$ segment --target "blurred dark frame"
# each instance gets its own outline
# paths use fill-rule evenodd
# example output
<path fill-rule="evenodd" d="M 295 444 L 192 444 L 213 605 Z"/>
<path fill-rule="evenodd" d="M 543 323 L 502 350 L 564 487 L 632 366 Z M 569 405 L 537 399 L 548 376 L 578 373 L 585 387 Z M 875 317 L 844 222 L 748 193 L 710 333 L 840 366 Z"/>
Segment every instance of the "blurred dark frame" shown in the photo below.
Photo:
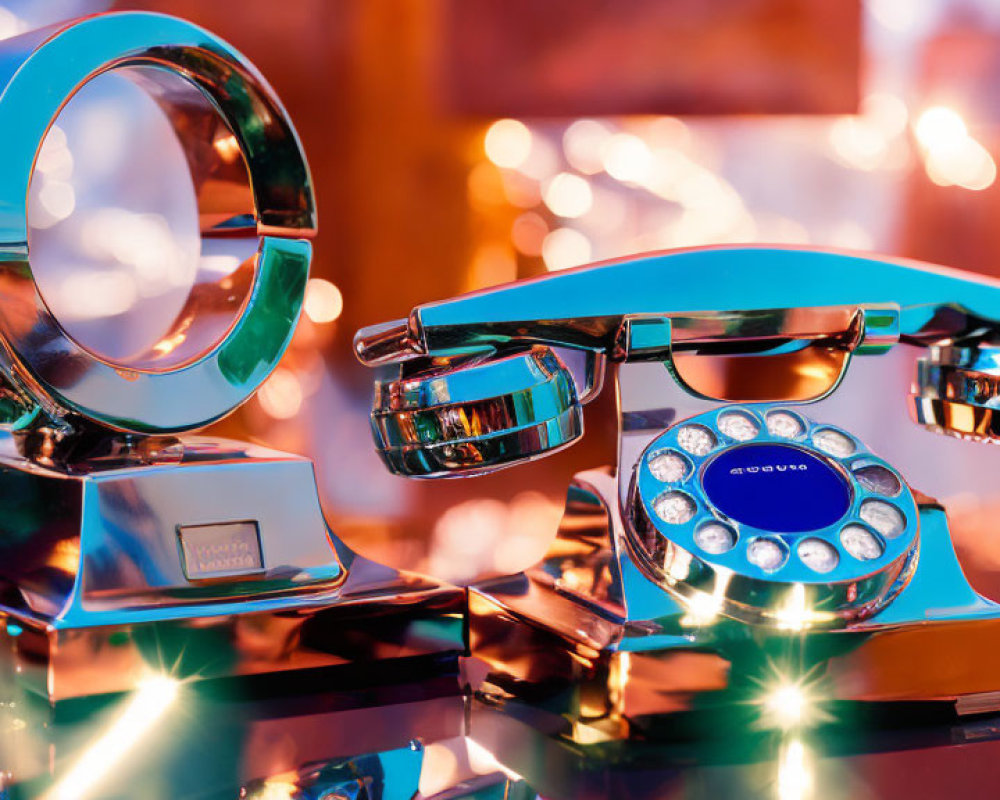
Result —
<path fill-rule="evenodd" d="M 495 116 L 569 116 L 645 114 L 811 114 L 855 113 L 858 104 L 861 10 L 856 0 L 548 0 L 445 0 L 442 78 L 449 103 L 455 112 Z"/>

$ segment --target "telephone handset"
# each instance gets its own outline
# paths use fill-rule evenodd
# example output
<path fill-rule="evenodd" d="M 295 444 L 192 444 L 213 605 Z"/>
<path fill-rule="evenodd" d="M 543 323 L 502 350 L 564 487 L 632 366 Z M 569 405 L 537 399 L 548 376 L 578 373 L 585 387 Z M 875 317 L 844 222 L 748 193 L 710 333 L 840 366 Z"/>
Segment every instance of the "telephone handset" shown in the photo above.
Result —
<path fill-rule="evenodd" d="M 866 447 L 861 437 L 802 406 L 830 407 L 855 355 L 881 355 L 904 344 L 919 349 L 910 416 L 924 428 L 968 439 L 1000 440 L 994 409 L 1000 402 L 1000 284 L 990 279 L 910 261 L 806 249 L 713 247 L 632 257 L 548 275 L 417 307 L 408 319 L 360 331 L 355 341 L 358 357 L 371 367 L 398 364 L 398 372 L 377 380 L 372 425 L 377 448 L 392 472 L 418 477 L 474 476 L 568 447 L 583 434 L 581 406 L 597 395 L 611 364 L 618 389 L 619 464 L 578 474 L 571 487 L 556 543 L 544 561 L 520 576 L 483 582 L 469 592 L 472 655 L 491 666 L 488 682 L 504 686 L 549 685 L 554 674 L 580 681 L 580 652 L 589 653 L 586 681 L 611 680 L 646 655 L 659 666 L 625 681 L 672 685 L 665 654 L 693 648 L 713 650 L 736 668 L 749 656 L 732 642 L 811 632 L 810 640 L 837 642 L 796 663 L 822 664 L 831 696 L 841 699 L 957 700 L 960 709 L 983 709 L 1000 684 L 975 657 L 955 673 L 913 676 L 913 659 L 942 644 L 972 654 L 1000 634 L 1000 607 L 972 591 L 958 564 L 941 504 L 909 487 L 905 472 Z M 694 404 L 697 412 L 663 430 L 635 411 Z M 660 397 L 662 385 L 649 362 L 664 364 L 682 401 Z M 560 352 L 584 355 L 583 376 L 575 379 Z M 836 678 L 876 666 L 863 682 Z M 518 629 L 521 652 L 510 652 L 512 628 Z M 554 641 L 568 654 L 562 661 L 552 653 Z"/>
<path fill-rule="evenodd" d="M 582 435 L 581 407 L 598 393 L 609 362 L 661 361 L 685 390 L 700 397 L 733 402 L 809 402 L 834 391 L 854 354 L 882 353 L 899 340 L 931 347 L 920 367 L 920 389 L 913 401 L 919 421 L 964 434 L 990 436 L 993 430 L 989 373 L 1000 365 L 991 341 L 990 321 L 1000 318 L 1000 288 L 994 282 L 912 262 L 789 248 L 708 248 L 639 257 L 570 270 L 417 307 L 407 319 L 360 331 L 355 342 L 360 361 L 371 366 L 400 363 L 399 376 L 378 382 L 372 419 L 377 446 L 392 471 L 419 477 L 440 477 L 491 470 L 563 447 Z M 553 348 L 570 348 L 586 355 L 587 376 L 578 388 Z"/>

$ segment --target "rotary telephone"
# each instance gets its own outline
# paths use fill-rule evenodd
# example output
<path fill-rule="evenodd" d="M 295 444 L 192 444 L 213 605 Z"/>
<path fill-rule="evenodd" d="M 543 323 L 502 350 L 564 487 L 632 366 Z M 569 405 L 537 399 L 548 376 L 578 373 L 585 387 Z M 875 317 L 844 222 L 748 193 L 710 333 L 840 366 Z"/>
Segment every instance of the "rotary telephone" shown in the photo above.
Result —
<path fill-rule="evenodd" d="M 987 278 L 910 261 L 807 249 L 713 247 L 637 256 L 559 272 L 417 307 L 407 319 L 363 330 L 354 340 L 360 361 L 380 369 L 371 419 L 376 447 L 392 473 L 423 478 L 478 475 L 554 453 L 584 436 L 582 409 L 611 377 L 617 394 L 618 462 L 577 474 L 569 489 L 564 515 L 548 556 L 524 573 L 483 581 L 470 588 L 471 684 L 484 698 L 540 699 L 589 730 L 581 739 L 657 730 L 663 720 L 698 709 L 759 714 L 777 692 L 779 721 L 802 714 L 810 696 L 828 703 L 905 703 L 958 715 L 1000 710 L 1000 682 L 989 662 L 1000 642 L 1000 607 L 971 588 L 956 556 L 941 496 L 989 492 L 988 450 L 960 441 L 998 441 L 1000 284 Z"/>

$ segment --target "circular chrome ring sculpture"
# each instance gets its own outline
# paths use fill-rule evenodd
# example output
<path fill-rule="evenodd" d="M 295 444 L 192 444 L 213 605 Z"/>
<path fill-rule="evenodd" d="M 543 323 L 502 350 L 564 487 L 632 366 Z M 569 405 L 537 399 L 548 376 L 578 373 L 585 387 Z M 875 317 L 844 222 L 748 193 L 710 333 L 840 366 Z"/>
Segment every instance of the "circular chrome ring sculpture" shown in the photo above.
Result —
<path fill-rule="evenodd" d="M 916 563 L 919 519 L 915 498 L 899 474 L 886 462 L 869 452 L 859 440 L 839 428 L 815 422 L 788 408 L 731 406 L 697 415 L 668 429 L 648 446 L 637 465 L 632 485 L 629 541 L 641 565 L 652 578 L 698 606 L 751 622 L 762 621 L 793 629 L 865 617 L 879 610 L 903 588 Z"/>
<path fill-rule="evenodd" d="M 471 359 L 459 365 L 452 361 L 428 367 L 420 364 L 413 372 L 413 361 L 403 365 L 400 378 L 377 382 L 371 421 L 378 450 L 391 472 L 418 477 L 433 477 L 488 472 L 534 456 L 546 455 L 577 440 L 583 434 L 583 417 L 573 377 L 555 353 L 547 347 L 535 347 L 530 350 L 501 357 Z"/>
<path fill-rule="evenodd" d="M 311 254 L 306 238 L 316 231 L 314 204 L 307 164 L 294 129 L 274 93 L 251 64 L 225 42 L 187 22 L 157 14 L 117 13 L 92 17 L 36 31 L 0 42 L 0 127 L 4 132 L 4 151 L 0 163 L 0 337 L 3 353 L 0 365 L 9 388 L 56 418 L 78 415 L 107 428 L 131 432 L 158 433 L 196 428 L 220 418 L 248 398 L 273 369 L 289 342 L 300 311 Z M 66 332 L 47 306 L 33 276 L 25 201 L 40 145 L 62 108 L 85 83 L 110 70 L 120 70 L 149 92 L 172 121 L 196 181 L 202 237 L 244 235 L 258 237 L 251 289 L 237 319 L 217 341 L 192 353 L 184 350 L 185 331 L 197 323 L 197 309 L 176 324 L 166 343 L 136 364 L 115 364 L 83 347 Z M 248 183 L 252 197 L 243 213 L 220 214 L 209 195 L 215 186 L 236 180 Z M 228 165 L 219 155 L 220 135 L 240 155 Z"/>

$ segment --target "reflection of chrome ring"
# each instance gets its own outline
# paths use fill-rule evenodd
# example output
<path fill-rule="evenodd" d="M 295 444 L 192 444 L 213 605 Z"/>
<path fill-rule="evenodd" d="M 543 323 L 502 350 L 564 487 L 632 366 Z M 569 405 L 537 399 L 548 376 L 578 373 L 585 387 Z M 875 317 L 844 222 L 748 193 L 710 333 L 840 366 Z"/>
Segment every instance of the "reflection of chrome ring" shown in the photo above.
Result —
<path fill-rule="evenodd" d="M 55 415 L 78 414 L 114 429 L 152 433 L 196 428 L 225 415 L 248 397 L 270 373 L 289 342 L 300 311 L 312 248 L 300 238 L 315 232 L 314 204 L 309 173 L 298 139 L 279 101 L 257 71 L 229 45 L 190 23 L 157 14 L 120 13 L 88 18 L 0 42 L 0 125 L 6 134 L 0 165 L 0 334 L 5 354 L 0 365 L 12 386 Z M 196 181 L 202 239 L 238 235 L 259 237 L 252 286 L 236 320 L 217 340 L 197 351 L 184 351 L 185 337 L 200 315 L 196 304 L 179 319 L 163 344 L 133 364 L 113 363 L 81 346 L 57 321 L 40 293 L 30 261 L 26 199 L 40 145 L 61 109 L 84 83 L 110 70 L 120 70 L 149 92 L 172 121 Z M 252 193 L 245 208 L 230 210 L 213 191 L 236 180 L 246 181 Z M 227 167 L 217 154 L 220 131 L 225 132 L 232 163 Z"/>

